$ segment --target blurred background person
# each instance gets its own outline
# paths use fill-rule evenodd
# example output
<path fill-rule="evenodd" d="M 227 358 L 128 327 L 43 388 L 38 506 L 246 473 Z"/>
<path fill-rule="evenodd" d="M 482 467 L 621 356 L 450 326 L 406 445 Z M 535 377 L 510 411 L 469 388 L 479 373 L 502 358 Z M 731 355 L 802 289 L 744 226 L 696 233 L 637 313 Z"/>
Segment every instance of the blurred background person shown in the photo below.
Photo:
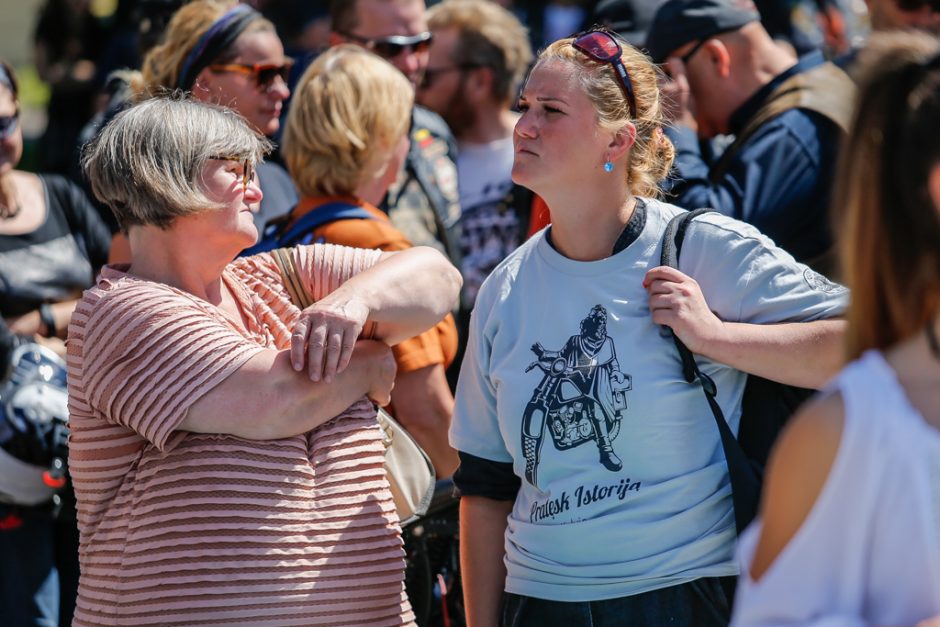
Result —
<path fill-rule="evenodd" d="M 282 104 L 289 94 L 286 81 L 292 65 L 271 23 L 248 5 L 228 0 L 196 0 L 183 6 L 173 15 L 161 43 L 152 48 L 144 59 L 141 71 L 127 74 L 135 101 L 175 89 L 191 92 L 196 100 L 218 103 L 233 109 L 261 134 L 271 137 L 279 131 Z M 286 171 L 275 163 L 261 162 L 256 173 L 264 195 L 260 209 L 254 216 L 260 231 L 266 221 L 284 214 L 297 202 L 296 191 Z"/>
<path fill-rule="evenodd" d="M 925 31 L 934 35 L 940 34 L 940 0 L 866 0 L 870 28 L 872 33 L 883 32 L 893 30 L 916 29 Z M 834 61 L 838 66 L 851 72 L 859 51 L 867 44 L 864 40 L 857 44 L 854 48 Z"/>
<path fill-rule="evenodd" d="M 460 242 L 461 271 L 464 281 L 460 318 L 461 337 L 466 338 L 470 312 L 481 284 L 493 269 L 524 241 L 528 231 L 533 199 L 531 191 L 512 182 L 511 173 L 513 158 L 512 130 L 519 116 L 514 110 L 520 84 L 533 58 L 525 28 L 513 14 L 488 0 L 447 0 L 428 10 L 428 23 L 433 35 L 429 62 L 417 92 L 418 102 L 442 116 L 454 133 L 458 143 L 457 166 L 462 216 Z"/>
<path fill-rule="evenodd" d="M 848 126 L 855 89 L 847 75 L 816 52 L 799 59 L 775 43 L 765 31 L 753 6 L 731 0 L 670 0 L 660 7 L 648 34 L 647 47 L 654 62 L 664 64 L 672 79 L 666 88 L 672 102 L 671 117 L 675 123 L 665 129 L 676 148 L 675 177 L 665 185 L 677 204 L 685 208 L 709 207 L 753 225 L 802 262 L 827 275 L 834 269 L 831 232 L 827 216 L 836 157 L 843 132 Z M 703 154 L 698 139 L 733 134 L 735 140 L 711 160 Z"/>
<path fill-rule="evenodd" d="M 415 245 L 429 245 L 442 251 L 459 267 L 459 251 L 461 211 L 459 201 L 456 143 L 451 131 L 438 115 L 421 106 L 414 106 L 409 133 L 410 148 L 401 174 L 391 187 L 379 207 L 388 213 L 393 224 Z M 425 0 L 331 0 L 331 44 L 350 43 L 361 46 L 387 60 L 404 74 L 414 89 L 420 82 L 428 63 L 432 35 L 428 29 Z"/>
<path fill-rule="evenodd" d="M 280 233 L 293 228 L 306 214 L 334 210 L 337 206 L 358 207 L 365 211 L 360 217 L 335 219 L 306 233 L 301 241 L 330 243 L 389 251 L 411 248 L 411 242 L 392 225 L 387 215 L 376 208 L 399 173 L 409 149 L 408 133 L 414 94 L 406 78 L 389 63 L 357 46 L 338 45 L 317 58 L 299 81 L 284 132 L 283 152 L 289 171 L 302 195 L 300 203 L 279 226 Z M 456 452 L 448 445 L 447 434 L 453 409 L 453 397 L 444 374 L 457 352 L 457 333 L 453 317 L 449 315 L 434 328 L 392 347 L 398 369 L 389 410 L 429 454 L 439 478 L 450 477 L 457 465 Z"/>
<path fill-rule="evenodd" d="M 94 115 L 97 93 L 101 86 L 96 63 L 106 40 L 107 31 L 103 24 L 93 16 L 90 10 L 90 0 L 46 0 L 40 10 L 34 34 L 34 60 L 37 73 L 50 90 L 47 108 L 47 124 L 39 143 L 39 164 L 43 171 L 66 174 L 73 160 L 77 138 L 83 126 Z"/>
<path fill-rule="evenodd" d="M 646 42 L 648 30 L 652 23 L 658 9 L 666 0 L 602 0 L 596 4 L 593 13 L 593 18 L 595 22 L 604 26 L 615 32 L 630 44 L 639 49 L 643 48 Z"/>
<path fill-rule="evenodd" d="M 51 349 L 64 358 L 67 325 L 82 291 L 93 284 L 95 276 L 108 257 L 110 234 L 79 187 L 58 175 L 28 173 L 16 169 L 23 150 L 17 80 L 10 65 L 0 62 L 0 287 L 0 313 L 10 332 Z M 17 502 L 3 486 L 6 480 L 16 480 L 6 465 L 0 473 L 0 605 L 3 624 L 15 627 L 30 625 L 70 625 L 78 580 L 78 541 L 73 497 L 67 488 L 57 508 L 48 493 L 43 503 L 29 495 L 28 502 Z M 4 447 L 12 436 L 6 428 L 1 428 Z M 4 398 L 4 413 L 13 411 L 9 398 Z M 3 363 L 0 370 L 6 372 L 9 363 Z M 38 481 L 42 468 L 35 470 Z"/>
<path fill-rule="evenodd" d="M 121 0 L 117 12 L 122 17 L 119 29 L 106 48 L 117 51 L 117 58 L 103 59 L 96 70 L 104 85 L 98 96 L 99 104 L 94 115 L 84 126 L 78 135 L 77 146 L 70 164 L 69 177 L 82 187 L 113 234 L 118 232 L 117 220 L 111 211 L 94 197 L 81 171 L 81 150 L 113 116 L 130 105 L 134 98 L 129 85 L 127 69 L 139 69 L 141 61 L 152 48 L 159 43 L 172 16 L 187 0 L 137 0 L 133 2 Z"/>
<path fill-rule="evenodd" d="M 940 620 L 940 548 L 937 539 L 940 492 L 940 318 L 940 46 L 935 38 L 916 33 L 878 35 L 860 56 L 860 91 L 857 111 L 840 166 L 835 204 L 844 274 L 853 293 L 848 315 L 847 357 L 853 360 L 820 396 L 798 414 L 781 437 L 771 459 L 759 517 L 741 537 L 739 554 L 742 576 L 734 616 L 736 625 L 936 625 Z"/>

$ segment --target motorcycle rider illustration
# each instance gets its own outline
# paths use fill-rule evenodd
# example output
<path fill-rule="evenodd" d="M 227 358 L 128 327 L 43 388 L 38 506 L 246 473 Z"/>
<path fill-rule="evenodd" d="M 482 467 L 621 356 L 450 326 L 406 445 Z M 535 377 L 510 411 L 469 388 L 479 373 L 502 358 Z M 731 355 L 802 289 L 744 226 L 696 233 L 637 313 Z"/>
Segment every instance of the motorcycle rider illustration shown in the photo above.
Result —
<path fill-rule="evenodd" d="M 598 303 L 580 323 L 580 333 L 571 336 L 559 351 L 546 350 L 538 341 L 530 348 L 538 358 L 525 371 L 538 367 L 545 373 L 525 408 L 522 423 L 522 444 L 526 463 L 525 478 L 535 486 L 543 435 L 546 425 L 557 450 L 565 450 L 593 440 L 598 447 L 600 464 L 612 472 L 618 471 L 624 466 L 610 444 L 617 437 L 626 407 L 626 391 L 632 390 L 632 376 L 621 372 L 612 338 L 607 335 L 607 310 Z"/>

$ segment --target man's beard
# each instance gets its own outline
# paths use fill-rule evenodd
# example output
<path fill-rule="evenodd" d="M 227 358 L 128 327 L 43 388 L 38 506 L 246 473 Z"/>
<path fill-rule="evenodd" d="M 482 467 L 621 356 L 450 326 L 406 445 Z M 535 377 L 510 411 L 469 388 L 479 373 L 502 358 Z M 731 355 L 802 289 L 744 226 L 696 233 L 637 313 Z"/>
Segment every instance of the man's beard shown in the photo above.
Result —
<path fill-rule="evenodd" d="M 448 102 L 444 107 L 440 114 L 456 137 L 459 139 L 466 130 L 473 127 L 476 122 L 477 111 L 470 105 L 469 105 L 464 93 L 464 87 L 466 76 L 462 75 L 458 87 Z"/>

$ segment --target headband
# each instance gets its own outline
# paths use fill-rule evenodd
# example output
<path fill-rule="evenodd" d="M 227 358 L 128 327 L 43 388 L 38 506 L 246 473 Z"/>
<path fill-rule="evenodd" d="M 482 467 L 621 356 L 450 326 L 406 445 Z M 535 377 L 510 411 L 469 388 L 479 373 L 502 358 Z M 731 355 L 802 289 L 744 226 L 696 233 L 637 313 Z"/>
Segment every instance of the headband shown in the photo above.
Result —
<path fill-rule="evenodd" d="M 230 47 L 252 21 L 261 17 L 259 13 L 249 6 L 244 4 L 239 4 L 217 19 L 199 39 L 184 61 L 178 79 L 176 87 L 185 90 L 190 90 L 199 73 L 221 54 L 225 50 Z"/>

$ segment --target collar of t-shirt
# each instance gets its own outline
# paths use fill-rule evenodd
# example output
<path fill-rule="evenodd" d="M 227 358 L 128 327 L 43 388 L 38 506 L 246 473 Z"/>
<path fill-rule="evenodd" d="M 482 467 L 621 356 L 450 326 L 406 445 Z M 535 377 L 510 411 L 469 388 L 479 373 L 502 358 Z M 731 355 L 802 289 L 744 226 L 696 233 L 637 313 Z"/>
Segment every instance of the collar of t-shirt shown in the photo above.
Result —
<path fill-rule="evenodd" d="M 639 237 L 646 225 L 647 213 L 646 201 L 641 198 L 637 197 L 634 211 L 630 219 L 623 229 L 614 245 L 611 255 L 612 256 L 624 250 L 634 242 Z M 546 240 L 553 249 L 560 253 L 552 242 L 551 231 L 551 225 L 546 232 Z"/>

